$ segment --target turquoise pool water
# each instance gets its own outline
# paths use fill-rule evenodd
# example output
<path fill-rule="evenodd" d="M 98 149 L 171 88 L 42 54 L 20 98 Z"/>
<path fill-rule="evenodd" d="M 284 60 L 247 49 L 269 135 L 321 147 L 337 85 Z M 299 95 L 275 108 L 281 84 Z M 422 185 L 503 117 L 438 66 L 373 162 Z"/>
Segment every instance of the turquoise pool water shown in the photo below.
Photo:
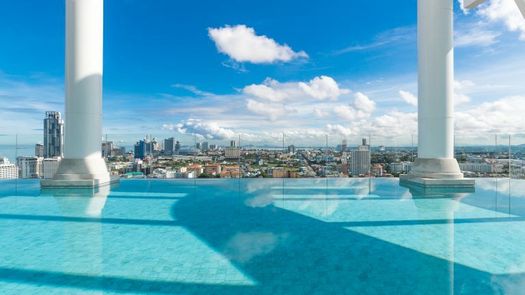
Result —
<path fill-rule="evenodd" d="M 476 193 L 437 192 L 425 195 L 400 187 L 396 179 L 242 179 L 238 180 L 177 180 L 173 181 L 123 180 L 118 186 L 94 192 L 90 190 L 40 190 L 38 182 L 25 180 L 0 182 L 0 294 L 242 294 L 523 294 L 525 289 L 525 181 L 500 179 L 477 179 Z"/>

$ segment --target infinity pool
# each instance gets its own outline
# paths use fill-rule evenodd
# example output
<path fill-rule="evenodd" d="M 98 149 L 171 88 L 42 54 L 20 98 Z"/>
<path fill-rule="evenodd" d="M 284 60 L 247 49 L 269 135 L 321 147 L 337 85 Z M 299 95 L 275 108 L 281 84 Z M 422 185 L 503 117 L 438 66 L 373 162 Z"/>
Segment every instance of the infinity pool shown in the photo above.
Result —
<path fill-rule="evenodd" d="M 525 181 L 502 179 L 477 179 L 476 193 L 439 192 L 423 195 L 399 186 L 397 179 L 243 179 L 239 180 L 180 180 L 170 181 L 124 180 L 117 186 L 100 190 L 40 190 L 38 181 L 0 181 L 0 294 L 142 294 L 146 293 L 185 294 L 523 294 L 525 289 Z"/>

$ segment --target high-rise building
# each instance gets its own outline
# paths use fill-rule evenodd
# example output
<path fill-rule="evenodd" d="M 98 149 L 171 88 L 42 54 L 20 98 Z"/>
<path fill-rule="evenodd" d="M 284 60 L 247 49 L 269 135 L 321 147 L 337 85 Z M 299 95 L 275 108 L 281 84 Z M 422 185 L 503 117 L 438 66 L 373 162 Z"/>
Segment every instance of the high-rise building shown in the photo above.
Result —
<path fill-rule="evenodd" d="M 42 164 L 42 178 L 47 179 L 52 179 L 56 173 L 60 162 L 62 158 L 46 158 L 48 159 L 43 159 Z"/>
<path fill-rule="evenodd" d="M 63 157 L 63 153 L 64 125 L 60 112 L 48 111 L 44 120 L 44 157 L 47 158 L 59 157 Z"/>
<path fill-rule="evenodd" d="M 175 139 L 172 137 L 164 140 L 164 154 L 167 155 L 171 155 L 174 153 L 175 149 Z"/>
<path fill-rule="evenodd" d="M 236 146 L 236 141 L 235 140 L 231 140 L 230 143 L 230 147 L 235 148 Z"/>
<path fill-rule="evenodd" d="M 362 144 L 356 148 L 358 149 L 351 151 L 351 160 L 350 171 L 352 176 L 367 175 L 370 171 L 371 159 L 370 148 L 367 144 L 366 139 L 363 139 Z"/>
<path fill-rule="evenodd" d="M 293 145 L 289 145 L 288 148 L 288 153 L 293 155 L 294 153 L 295 155 L 296 149 L 294 145 Z"/>
<path fill-rule="evenodd" d="M 14 179 L 18 178 L 18 169 L 15 164 L 11 164 L 7 158 L 0 158 L 0 179 Z"/>
<path fill-rule="evenodd" d="M 348 144 L 347 146 L 347 141 L 346 139 L 342 141 L 341 150 L 341 152 L 346 152 L 347 150 Z"/>
<path fill-rule="evenodd" d="M 105 141 L 103 142 L 102 143 L 101 150 L 102 154 L 102 158 L 103 156 L 104 158 L 112 156 L 112 153 L 114 146 L 112 141 Z"/>
<path fill-rule="evenodd" d="M 44 145 L 40 144 L 36 144 L 35 147 L 35 157 L 44 157 Z"/>
<path fill-rule="evenodd" d="M 42 162 L 43 158 L 35 157 L 29 157 L 19 156 L 21 157 L 17 157 L 17 162 L 16 166 L 18 167 L 19 171 L 19 178 L 40 178 L 40 177 L 42 173 Z"/>
<path fill-rule="evenodd" d="M 152 142 L 147 139 L 143 139 L 145 140 L 141 140 L 135 144 L 134 149 L 134 155 L 135 159 L 143 159 L 147 157 L 148 156 L 152 156 L 153 152 L 153 142 Z"/>
<path fill-rule="evenodd" d="M 201 150 L 204 151 L 208 151 L 209 149 L 209 143 L 207 142 L 203 142 L 201 146 Z"/>
<path fill-rule="evenodd" d="M 195 146 L 196 149 L 201 150 L 202 146 L 200 142 L 197 142 Z"/>
<path fill-rule="evenodd" d="M 181 145 L 179 141 L 176 141 L 175 146 L 175 153 L 178 154 L 181 148 Z"/>

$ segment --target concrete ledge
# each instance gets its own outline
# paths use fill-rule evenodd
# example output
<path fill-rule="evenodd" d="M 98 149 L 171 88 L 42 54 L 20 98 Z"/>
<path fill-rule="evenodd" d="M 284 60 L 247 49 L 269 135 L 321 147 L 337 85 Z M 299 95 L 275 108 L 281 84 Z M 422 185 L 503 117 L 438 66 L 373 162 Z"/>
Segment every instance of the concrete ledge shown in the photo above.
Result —
<path fill-rule="evenodd" d="M 120 181 L 120 177 L 116 176 L 112 176 L 109 180 L 105 181 L 101 181 L 98 179 L 76 179 L 72 180 L 62 179 L 42 179 L 40 183 L 42 188 L 94 188 L 118 183 Z"/>
<path fill-rule="evenodd" d="M 468 193 L 475 192 L 475 180 L 466 178 L 454 179 L 443 179 L 427 178 L 415 177 L 408 175 L 401 175 L 399 179 L 400 179 L 400 185 L 421 193 L 443 193 L 448 192 L 453 193 Z"/>

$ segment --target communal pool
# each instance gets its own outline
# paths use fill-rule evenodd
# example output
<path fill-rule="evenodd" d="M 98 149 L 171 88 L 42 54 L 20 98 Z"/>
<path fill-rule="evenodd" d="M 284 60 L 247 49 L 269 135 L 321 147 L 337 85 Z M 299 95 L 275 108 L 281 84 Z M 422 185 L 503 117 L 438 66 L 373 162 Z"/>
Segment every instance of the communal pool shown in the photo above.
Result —
<path fill-rule="evenodd" d="M 119 185 L 98 190 L 41 190 L 36 180 L 0 181 L 0 294 L 302 294 L 525 294 L 525 180 L 477 179 L 476 192 L 439 191 L 423 194 L 399 186 L 398 179 L 232 179 L 226 180 L 122 180 Z"/>

